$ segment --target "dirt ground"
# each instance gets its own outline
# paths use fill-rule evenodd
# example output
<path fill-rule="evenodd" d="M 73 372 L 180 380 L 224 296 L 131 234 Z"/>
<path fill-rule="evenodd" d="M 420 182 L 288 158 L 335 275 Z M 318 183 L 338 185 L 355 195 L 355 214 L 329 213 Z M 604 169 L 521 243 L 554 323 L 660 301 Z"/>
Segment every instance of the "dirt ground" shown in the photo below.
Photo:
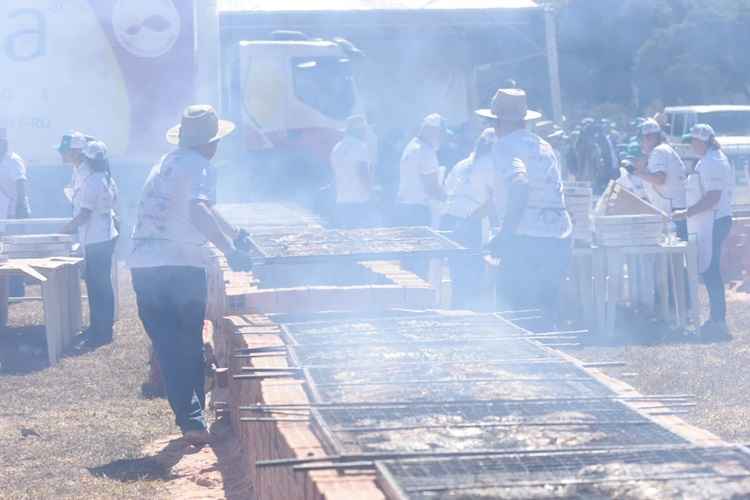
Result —
<path fill-rule="evenodd" d="M 631 339 L 609 346 L 591 346 L 570 353 L 587 361 L 621 361 L 626 363 L 625 367 L 609 370 L 610 374 L 627 382 L 646 394 L 687 394 L 695 396 L 696 407 L 684 409 L 686 415 L 681 415 L 686 421 L 713 432 L 728 441 L 750 443 L 750 358 L 750 294 L 736 291 L 736 286 L 731 286 L 727 293 L 728 325 L 733 338 L 729 341 L 704 343 L 688 336 L 677 336 L 657 341 L 648 330 L 639 332 L 638 340 Z M 704 317 L 708 309 L 705 291 L 702 287 L 699 291 Z"/>
<path fill-rule="evenodd" d="M 139 388 L 147 375 L 148 341 L 139 321 L 127 272 L 122 272 L 120 320 L 117 325 L 113 344 L 79 356 L 68 355 L 55 367 L 47 368 L 41 304 L 11 304 L 9 327 L 0 332 L 0 393 L 5 397 L 0 414 L 0 499 L 54 499 L 237 498 L 249 498 L 247 486 L 233 464 L 240 464 L 230 436 L 224 435 L 213 448 L 196 450 L 183 444 L 166 401 L 162 399 L 144 399 Z M 39 290 L 30 287 L 26 295 L 39 295 Z"/>
<path fill-rule="evenodd" d="M 78 498 L 201 498 L 251 498 L 250 488 L 243 476 L 238 451 L 227 431 L 212 449 L 195 450 L 184 446 L 178 435 L 167 403 L 162 399 L 146 400 L 140 394 L 140 385 L 146 378 L 148 341 L 138 320 L 127 271 L 122 273 L 120 318 L 114 344 L 80 356 L 67 356 L 54 369 L 46 366 L 40 304 L 11 305 L 9 327 L 0 333 L 0 392 L 6 396 L 0 411 L 0 494 L 3 499 Z M 706 344 L 684 339 L 654 342 L 647 328 L 639 334 L 639 340 L 608 346 L 591 346 L 571 352 L 582 359 L 625 361 L 628 366 L 609 371 L 649 394 L 693 394 L 698 404 L 683 417 L 731 441 L 750 442 L 750 377 L 745 374 L 750 361 L 750 294 L 729 292 L 729 322 L 734 338 L 729 342 Z M 31 288 L 29 295 L 39 295 Z"/>

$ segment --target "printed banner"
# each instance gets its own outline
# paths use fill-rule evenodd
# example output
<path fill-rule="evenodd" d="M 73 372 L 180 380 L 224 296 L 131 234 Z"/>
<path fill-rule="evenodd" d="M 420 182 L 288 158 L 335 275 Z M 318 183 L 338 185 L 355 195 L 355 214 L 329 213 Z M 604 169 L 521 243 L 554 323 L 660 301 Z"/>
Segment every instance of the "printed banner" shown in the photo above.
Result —
<path fill-rule="evenodd" d="M 18 152 L 30 164 L 59 164 L 59 157 L 52 147 L 64 132 L 75 129 L 99 138 L 108 144 L 115 159 L 154 161 L 156 155 L 168 149 L 164 138 L 166 129 L 178 121 L 182 108 L 192 101 L 195 87 L 193 0 L 3 0 L 0 5 L 0 126 L 7 126 L 11 150 Z"/>

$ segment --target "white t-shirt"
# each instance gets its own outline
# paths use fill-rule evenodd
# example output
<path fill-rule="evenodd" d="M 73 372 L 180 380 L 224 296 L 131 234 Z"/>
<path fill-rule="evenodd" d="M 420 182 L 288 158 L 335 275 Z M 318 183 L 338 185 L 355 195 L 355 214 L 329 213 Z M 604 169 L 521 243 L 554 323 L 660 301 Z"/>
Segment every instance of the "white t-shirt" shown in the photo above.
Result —
<path fill-rule="evenodd" d="M 469 157 L 459 162 L 449 173 L 445 181 L 445 188 L 447 197 L 444 207 L 444 214 L 466 219 L 488 203 L 494 187 L 494 169 L 491 155 L 487 155 L 476 161 L 473 152 Z"/>
<path fill-rule="evenodd" d="M 735 179 L 732 165 L 721 150 L 711 149 L 705 155 L 696 165 L 696 172 L 700 177 L 700 182 L 703 189 L 704 193 L 711 191 L 721 191 L 721 197 L 719 202 L 714 209 L 714 219 L 718 219 L 724 217 L 732 215 L 732 211 L 731 206 L 733 202 Z"/>
<path fill-rule="evenodd" d="M 663 143 L 653 149 L 648 158 L 648 171 L 653 174 L 663 172 L 666 176 L 665 184 L 659 186 L 648 182 L 646 183 L 651 203 L 669 215 L 674 210 L 686 208 L 685 188 L 686 172 L 685 166 L 678 154 L 669 144 Z"/>
<path fill-rule="evenodd" d="M 414 138 L 406 147 L 402 155 L 400 163 L 400 181 L 398 199 L 400 203 L 429 206 L 430 201 L 425 191 L 422 176 L 424 175 L 437 174 L 439 167 L 436 149 L 419 138 Z"/>
<path fill-rule="evenodd" d="M 88 166 L 84 164 L 78 168 L 79 177 L 78 188 L 74 190 L 73 196 L 74 216 L 78 215 L 82 209 L 89 209 L 92 213 L 87 223 L 78 228 L 78 240 L 84 246 L 109 241 L 117 237 L 118 233 L 114 226 L 114 218 L 117 199 L 117 188 L 113 179 L 107 180 L 106 174 L 102 172 L 92 172 Z"/>
<path fill-rule="evenodd" d="M 195 201 L 204 201 L 213 206 L 216 200 L 216 172 L 208 160 L 195 151 L 188 149 L 178 148 L 164 157 L 152 170 L 147 179 L 137 213 L 137 218 L 133 233 L 133 250 L 127 263 L 132 268 L 171 266 L 184 266 L 205 268 L 211 258 L 207 240 L 192 222 L 190 215 L 191 204 Z"/>
<path fill-rule="evenodd" d="M 558 161 L 550 144 L 528 130 L 521 129 L 499 138 L 493 147 L 493 158 L 496 175 L 496 192 L 502 192 L 504 187 L 516 174 L 525 174 L 528 179 L 528 203 L 517 229 L 517 234 L 535 237 L 565 238 L 569 236 L 572 230 L 572 222 L 565 206 L 561 175 Z"/>
<path fill-rule="evenodd" d="M 17 181 L 22 180 L 26 180 L 26 167 L 22 159 L 16 153 L 7 153 L 0 161 L 0 219 L 7 219 L 15 216 L 15 210 L 17 199 Z"/>
<path fill-rule="evenodd" d="M 360 170 L 362 162 L 369 167 L 370 163 L 370 152 L 365 142 L 348 134 L 333 149 L 331 155 L 331 165 L 335 178 L 337 203 L 364 203 L 370 201 L 371 195 L 371 186 L 361 178 Z"/>

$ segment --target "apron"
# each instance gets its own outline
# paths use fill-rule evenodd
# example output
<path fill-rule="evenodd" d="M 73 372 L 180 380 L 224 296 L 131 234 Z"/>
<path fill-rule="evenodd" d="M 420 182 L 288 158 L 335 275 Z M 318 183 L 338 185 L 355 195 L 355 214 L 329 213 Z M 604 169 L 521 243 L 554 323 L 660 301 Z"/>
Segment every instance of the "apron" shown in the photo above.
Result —
<path fill-rule="evenodd" d="M 692 216 L 687 219 L 688 233 L 696 236 L 698 259 L 698 269 L 699 273 L 705 272 L 708 268 L 712 259 L 713 237 L 713 230 L 715 214 L 713 210 L 709 210 Z M 692 206 L 699 202 L 704 196 L 704 191 L 699 173 L 692 173 L 687 177 L 686 184 L 686 192 L 687 206 Z"/>

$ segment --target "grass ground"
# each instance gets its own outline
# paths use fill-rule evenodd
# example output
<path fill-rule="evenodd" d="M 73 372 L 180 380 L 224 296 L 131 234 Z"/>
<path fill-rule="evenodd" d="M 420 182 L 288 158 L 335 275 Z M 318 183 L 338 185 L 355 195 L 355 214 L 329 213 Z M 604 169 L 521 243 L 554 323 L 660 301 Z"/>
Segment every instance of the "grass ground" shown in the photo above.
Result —
<path fill-rule="evenodd" d="M 140 385 L 145 379 L 148 341 L 137 318 L 134 298 L 128 282 L 122 281 L 120 317 L 113 344 L 77 357 L 66 357 L 55 367 L 47 369 L 43 328 L 26 326 L 43 324 L 40 304 L 11 305 L 9 328 L 0 333 L 0 394 L 4 395 L 0 418 L 0 497 L 5 499 L 110 498 L 158 498 L 167 496 L 161 481 L 168 473 L 140 454 L 144 445 L 175 430 L 167 403 L 163 400 L 146 400 L 140 397 Z"/>
<path fill-rule="evenodd" d="M 140 384 L 145 378 L 148 341 L 137 318 L 133 295 L 125 273 L 121 273 L 121 311 L 114 344 L 84 355 L 64 358 L 55 368 L 46 368 L 43 331 L 41 325 L 40 305 L 16 305 L 11 307 L 9 328 L 0 333 L 0 393 L 5 396 L 0 415 L 0 495 L 2 499 L 94 498 L 170 498 L 165 479 L 172 479 L 169 469 L 144 456 L 142 450 L 147 444 L 176 432 L 168 406 L 164 400 L 145 400 L 140 395 Z M 685 393 L 696 395 L 698 405 L 685 416 L 688 421 L 714 432 L 728 440 L 750 442 L 750 376 L 746 375 L 750 357 L 750 294 L 729 293 L 729 323 L 735 338 L 731 342 L 706 344 L 687 342 L 629 344 L 618 346 L 591 346 L 572 353 L 584 359 L 626 361 L 627 367 L 610 371 L 648 394 Z"/>

